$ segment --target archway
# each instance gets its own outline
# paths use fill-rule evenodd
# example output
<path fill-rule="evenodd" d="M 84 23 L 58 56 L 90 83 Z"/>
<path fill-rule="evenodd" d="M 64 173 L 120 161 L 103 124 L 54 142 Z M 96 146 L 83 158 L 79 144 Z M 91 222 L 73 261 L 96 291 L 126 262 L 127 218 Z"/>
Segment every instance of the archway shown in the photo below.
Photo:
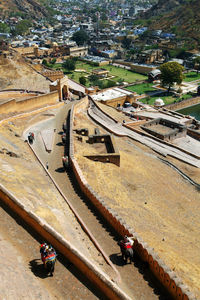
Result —
<path fill-rule="evenodd" d="M 62 88 L 62 100 L 67 100 L 69 97 L 69 91 L 67 85 L 64 85 Z"/>

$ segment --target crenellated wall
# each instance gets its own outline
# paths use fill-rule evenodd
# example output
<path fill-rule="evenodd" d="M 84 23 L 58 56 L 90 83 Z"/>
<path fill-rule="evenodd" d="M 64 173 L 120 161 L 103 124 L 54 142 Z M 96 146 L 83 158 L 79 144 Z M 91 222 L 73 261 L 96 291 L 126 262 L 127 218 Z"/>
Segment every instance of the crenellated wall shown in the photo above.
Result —
<path fill-rule="evenodd" d="M 107 205 L 103 198 L 98 195 L 92 188 L 88 183 L 83 174 L 74 156 L 73 133 L 72 135 L 73 126 L 74 114 L 77 108 L 72 107 L 70 114 L 70 136 L 69 153 L 70 165 L 74 173 L 78 183 L 82 191 L 95 206 L 108 223 L 113 227 L 120 236 L 128 235 L 129 236 L 133 236 L 135 240 L 134 247 L 141 259 L 149 264 L 149 268 L 162 285 L 166 288 L 171 295 L 173 299 L 186 300 L 194 300 L 195 298 L 193 294 L 189 290 L 187 286 L 183 284 L 180 278 L 167 266 L 165 264 L 159 257 L 138 235 L 133 229 L 129 227 L 121 217 Z"/>

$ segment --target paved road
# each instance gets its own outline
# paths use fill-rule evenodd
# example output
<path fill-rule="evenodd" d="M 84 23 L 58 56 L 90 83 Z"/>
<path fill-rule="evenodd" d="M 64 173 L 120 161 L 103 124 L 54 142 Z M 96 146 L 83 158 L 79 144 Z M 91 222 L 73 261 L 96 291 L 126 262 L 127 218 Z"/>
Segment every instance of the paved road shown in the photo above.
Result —
<path fill-rule="evenodd" d="M 68 104 L 61 109 L 54 120 L 49 121 L 45 126 L 55 126 L 56 130 L 56 134 L 54 144 L 55 145 L 54 150 L 48 157 L 49 165 L 49 171 L 62 190 L 64 194 L 70 201 L 89 229 L 93 234 L 106 253 L 115 265 L 120 273 L 122 280 L 121 286 L 125 292 L 133 298 L 134 297 L 141 300 L 162 299 L 167 299 L 163 290 L 157 284 L 155 279 L 141 261 L 135 258 L 134 264 L 124 265 L 119 252 L 119 248 L 116 241 L 118 237 L 101 218 L 80 191 L 72 174 L 63 172 L 61 159 L 64 152 L 64 148 L 61 144 L 61 139 L 62 125 L 71 106 Z M 45 162 L 47 156 L 39 145 L 34 144 L 34 148 L 38 153 L 41 159 Z M 40 126 L 45 127 L 44 123 Z M 38 130 L 40 125 L 37 125 Z"/>
<path fill-rule="evenodd" d="M 127 128 L 126 128 L 119 123 L 116 123 L 111 119 L 100 111 L 96 106 L 92 105 L 90 106 L 89 112 L 90 116 L 95 119 L 98 123 L 103 125 L 104 127 L 108 129 L 110 128 L 116 135 L 125 136 L 129 137 L 137 141 L 138 141 L 154 150 L 156 152 L 164 156 L 170 155 L 171 156 L 179 159 L 196 167 L 200 167 L 200 163 L 199 159 L 197 159 L 185 153 L 180 150 L 168 145 L 159 142 L 151 138 L 138 133 L 132 131 Z"/>

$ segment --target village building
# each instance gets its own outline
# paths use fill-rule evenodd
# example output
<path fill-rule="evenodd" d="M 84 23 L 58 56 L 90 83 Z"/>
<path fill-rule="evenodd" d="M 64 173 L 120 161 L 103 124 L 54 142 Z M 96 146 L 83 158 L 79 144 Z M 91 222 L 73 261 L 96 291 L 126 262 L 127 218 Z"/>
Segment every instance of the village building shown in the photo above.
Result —
<path fill-rule="evenodd" d="M 97 69 L 94 69 L 92 72 L 92 74 L 98 76 L 100 78 L 104 78 L 108 76 L 109 72 L 108 70 L 101 68 Z"/>
<path fill-rule="evenodd" d="M 152 82 L 156 80 L 160 80 L 161 75 L 161 71 L 159 69 L 156 69 L 152 70 L 150 73 L 149 71 L 148 78 L 151 83 Z"/>
<path fill-rule="evenodd" d="M 133 93 L 124 89 L 122 89 L 117 87 L 115 88 L 111 88 L 103 90 L 101 92 L 91 95 L 92 99 L 96 101 L 99 101 L 106 105 L 111 106 L 116 108 L 124 105 L 124 104 L 128 102 L 131 104 L 136 101 L 136 93 Z"/>

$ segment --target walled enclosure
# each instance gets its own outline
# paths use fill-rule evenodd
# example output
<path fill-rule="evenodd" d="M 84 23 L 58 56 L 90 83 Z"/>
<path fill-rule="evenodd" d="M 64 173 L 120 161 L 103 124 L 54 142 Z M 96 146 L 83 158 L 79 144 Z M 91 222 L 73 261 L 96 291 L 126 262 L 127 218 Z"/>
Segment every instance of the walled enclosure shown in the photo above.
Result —
<path fill-rule="evenodd" d="M 115 143 L 114 138 L 110 135 L 90 135 L 88 138 L 88 142 L 89 144 L 98 143 L 103 143 L 108 144 L 109 152 L 97 155 L 86 155 L 84 156 L 95 161 L 100 161 L 105 163 L 107 162 L 112 163 L 118 166 L 120 166 L 120 155 Z"/>
<path fill-rule="evenodd" d="M 73 134 L 72 133 L 73 128 L 74 116 L 77 110 L 81 107 L 86 106 L 88 101 L 87 97 L 71 109 L 70 116 L 70 138 L 69 151 L 70 165 L 74 173 L 78 183 L 82 191 L 95 206 L 101 214 L 116 231 L 121 236 L 127 235 L 129 236 L 133 236 L 135 240 L 134 248 L 137 252 L 142 260 L 148 263 L 150 269 L 155 276 L 160 282 L 168 291 L 171 295 L 173 299 L 186 300 L 194 300 L 195 298 L 193 294 L 189 290 L 187 286 L 183 284 L 180 278 L 171 270 L 165 264 L 158 256 L 138 235 L 133 229 L 128 226 L 118 214 L 114 212 L 98 194 L 90 187 L 83 174 L 74 156 Z"/>
<path fill-rule="evenodd" d="M 144 130 L 160 139 L 165 140 L 173 140 L 184 136 L 185 137 L 187 133 L 187 127 L 183 125 L 164 119 L 160 118 L 158 118 L 147 122 L 141 126 L 140 127 Z M 165 133 L 160 132 L 158 128 L 158 131 L 155 127 L 155 125 L 162 125 L 164 129 L 164 127 L 172 129 L 169 132 Z M 151 126 L 154 125 L 154 127 L 152 130 Z"/>
<path fill-rule="evenodd" d="M 34 98 L 24 99 L 26 100 L 16 101 L 15 99 L 11 99 L 11 100 L 0 105 L 0 113 L 2 114 L 25 111 L 26 110 L 38 108 L 42 106 L 43 105 L 49 105 L 54 104 L 58 102 L 58 96 L 57 92 L 53 92 L 51 93 L 45 94 L 33 97 Z"/>

